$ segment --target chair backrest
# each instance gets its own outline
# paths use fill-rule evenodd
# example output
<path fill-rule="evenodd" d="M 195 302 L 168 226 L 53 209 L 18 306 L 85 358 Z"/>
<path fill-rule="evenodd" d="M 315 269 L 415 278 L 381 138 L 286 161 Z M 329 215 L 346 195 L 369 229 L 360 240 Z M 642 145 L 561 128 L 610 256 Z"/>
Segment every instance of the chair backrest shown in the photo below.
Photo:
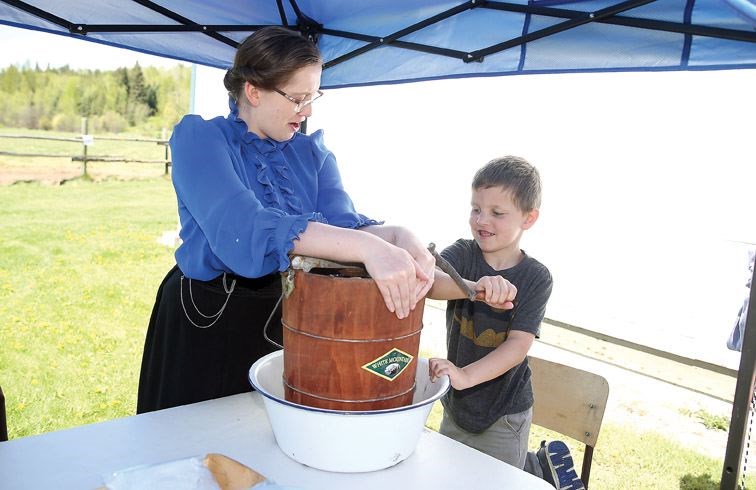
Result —
<path fill-rule="evenodd" d="M 562 364 L 535 357 L 529 355 L 528 362 L 532 372 L 532 383 L 534 395 L 533 423 L 582 442 L 586 445 L 581 474 L 581 479 L 587 489 L 593 452 L 601 427 L 609 392 L 609 385 L 605 378 L 597 374 Z"/>

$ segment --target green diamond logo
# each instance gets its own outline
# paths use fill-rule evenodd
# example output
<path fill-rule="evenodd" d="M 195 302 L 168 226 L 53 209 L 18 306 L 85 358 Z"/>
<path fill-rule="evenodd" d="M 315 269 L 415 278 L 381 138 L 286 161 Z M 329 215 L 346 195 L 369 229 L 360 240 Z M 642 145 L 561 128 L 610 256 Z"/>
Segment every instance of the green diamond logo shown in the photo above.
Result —
<path fill-rule="evenodd" d="M 392 381 L 399 376 L 412 361 L 415 357 L 397 348 L 393 348 L 392 350 L 362 366 L 362 368 L 378 376 L 387 380 Z"/>

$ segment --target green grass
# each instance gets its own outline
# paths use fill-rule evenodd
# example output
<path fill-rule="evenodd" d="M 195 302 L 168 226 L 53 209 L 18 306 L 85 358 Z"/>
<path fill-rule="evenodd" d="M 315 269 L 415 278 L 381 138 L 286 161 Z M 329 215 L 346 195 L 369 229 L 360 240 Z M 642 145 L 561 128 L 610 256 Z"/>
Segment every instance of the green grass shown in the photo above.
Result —
<path fill-rule="evenodd" d="M 73 182 L 62 186 L 19 185 L 0 187 L 0 338 L 0 383 L 5 393 L 10 438 L 14 438 L 133 414 L 144 332 L 159 282 L 173 263 L 172 250 L 155 242 L 161 233 L 176 227 L 175 198 L 169 181 L 163 178 L 146 181 Z"/>
<path fill-rule="evenodd" d="M 640 433 L 634 428 L 609 423 L 602 426 L 599 442 L 594 451 L 590 481 L 590 486 L 595 489 L 618 489 L 623 488 L 656 489 L 711 490 L 718 489 L 722 470 L 722 461 L 705 456 L 695 451 L 683 447 L 657 433 L 651 432 Z M 583 457 L 583 446 L 579 442 L 538 427 L 532 427 L 529 443 L 531 448 L 537 447 L 541 440 L 562 439 L 569 445 L 577 468 L 581 468 Z M 751 489 L 755 480 L 749 479 Z"/>
<path fill-rule="evenodd" d="M 164 231 L 176 229 L 176 204 L 171 184 L 165 177 L 145 180 L 91 182 L 80 180 L 57 186 L 26 184 L 0 187 L 0 383 L 5 393 L 11 439 L 131 415 L 135 412 L 136 392 L 144 335 L 157 287 L 174 260 L 173 250 L 156 242 Z M 632 428 L 604 423 L 592 466 L 591 489 L 631 488 L 705 490 L 718 488 L 722 462 L 689 450 L 656 433 L 639 433 Z M 565 438 L 536 427 L 532 428 L 529 447 L 536 448 L 541 439 Z M 435 404 L 427 425 L 437 430 L 441 414 L 440 404 Z M 578 467 L 582 460 L 582 445 L 567 439 Z M 756 482 L 749 477 L 746 488 L 756 488 Z"/>
<path fill-rule="evenodd" d="M 591 489 L 646 489 L 719 490 L 722 467 L 722 461 L 683 447 L 657 433 L 651 432 L 640 433 L 632 428 L 605 422 L 602 427 L 598 444 L 595 449 L 591 468 L 590 485 Z M 584 447 L 580 442 L 537 426 L 532 426 L 528 446 L 531 450 L 535 450 L 543 440 L 561 439 L 565 441 L 570 448 L 578 474 L 583 461 Z M 430 428 L 437 431 L 440 425 L 443 409 L 438 401 L 433 407 L 426 425 Z M 756 488 L 756 477 L 751 476 L 746 479 L 746 488 Z"/>
<path fill-rule="evenodd" d="M 694 412 L 688 409 L 682 409 L 681 411 L 684 415 L 698 419 L 707 429 L 727 431 L 729 427 L 730 420 L 728 416 L 712 414 L 705 410 L 700 409 Z"/>

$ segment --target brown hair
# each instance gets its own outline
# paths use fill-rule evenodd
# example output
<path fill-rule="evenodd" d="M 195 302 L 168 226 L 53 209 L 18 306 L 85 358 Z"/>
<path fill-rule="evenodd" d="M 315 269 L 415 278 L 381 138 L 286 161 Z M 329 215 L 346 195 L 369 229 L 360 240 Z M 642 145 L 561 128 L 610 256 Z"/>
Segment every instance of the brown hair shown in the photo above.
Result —
<path fill-rule="evenodd" d="M 322 60 L 315 44 L 295 31 L 280 26 L 268 26 L 260 29 L 245 39 L 239 46 L 236 52 L 233 66 L 226 74 L 224 78 L 224 85 L 233 99 L 238 101 L 239 97 L 243 90 L 245 82 L 266 90 L 271 90 L 286 83 L 297 69 L 314 64 L 322 64 Z"/>
<path fill-rule="evenodd" d="M 540 207 L 542 188 L 540 176 L 538 170 L 526 160 L 520 157 L 510 155 L 492 160 L 476 172 L 472 184 L 473 189 L 487 188 L 500 186 L 505 190 L 511 190 L 514 203 L 522 212 L 529 212 Z"/>

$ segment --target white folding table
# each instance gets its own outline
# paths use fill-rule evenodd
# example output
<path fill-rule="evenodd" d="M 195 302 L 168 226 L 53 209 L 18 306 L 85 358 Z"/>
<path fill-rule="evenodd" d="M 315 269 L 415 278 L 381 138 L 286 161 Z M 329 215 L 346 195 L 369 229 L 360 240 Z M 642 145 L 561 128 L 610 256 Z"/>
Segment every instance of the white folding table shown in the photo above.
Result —
<path fill-rule="evenodd" d="M 552 489 L 545 481 L 428 429 L 424 429 L 415 452 L 404 461 L 388 469 L 365 473 L 333 473 L 307 467 L 289 458 L 278 448 L 260 395 L 254 392 L 38 435 L 0 443 L 0 488 L 11 490 L 35 489 L 61 489 L 92 490 L 104 484 L 104 476 L 133 466 L 171 461 L 215 452 L 224 454 L 252 468 L 278 484 L 303 489 L 384 490 L 388 488 L 429 489 Z"/>

